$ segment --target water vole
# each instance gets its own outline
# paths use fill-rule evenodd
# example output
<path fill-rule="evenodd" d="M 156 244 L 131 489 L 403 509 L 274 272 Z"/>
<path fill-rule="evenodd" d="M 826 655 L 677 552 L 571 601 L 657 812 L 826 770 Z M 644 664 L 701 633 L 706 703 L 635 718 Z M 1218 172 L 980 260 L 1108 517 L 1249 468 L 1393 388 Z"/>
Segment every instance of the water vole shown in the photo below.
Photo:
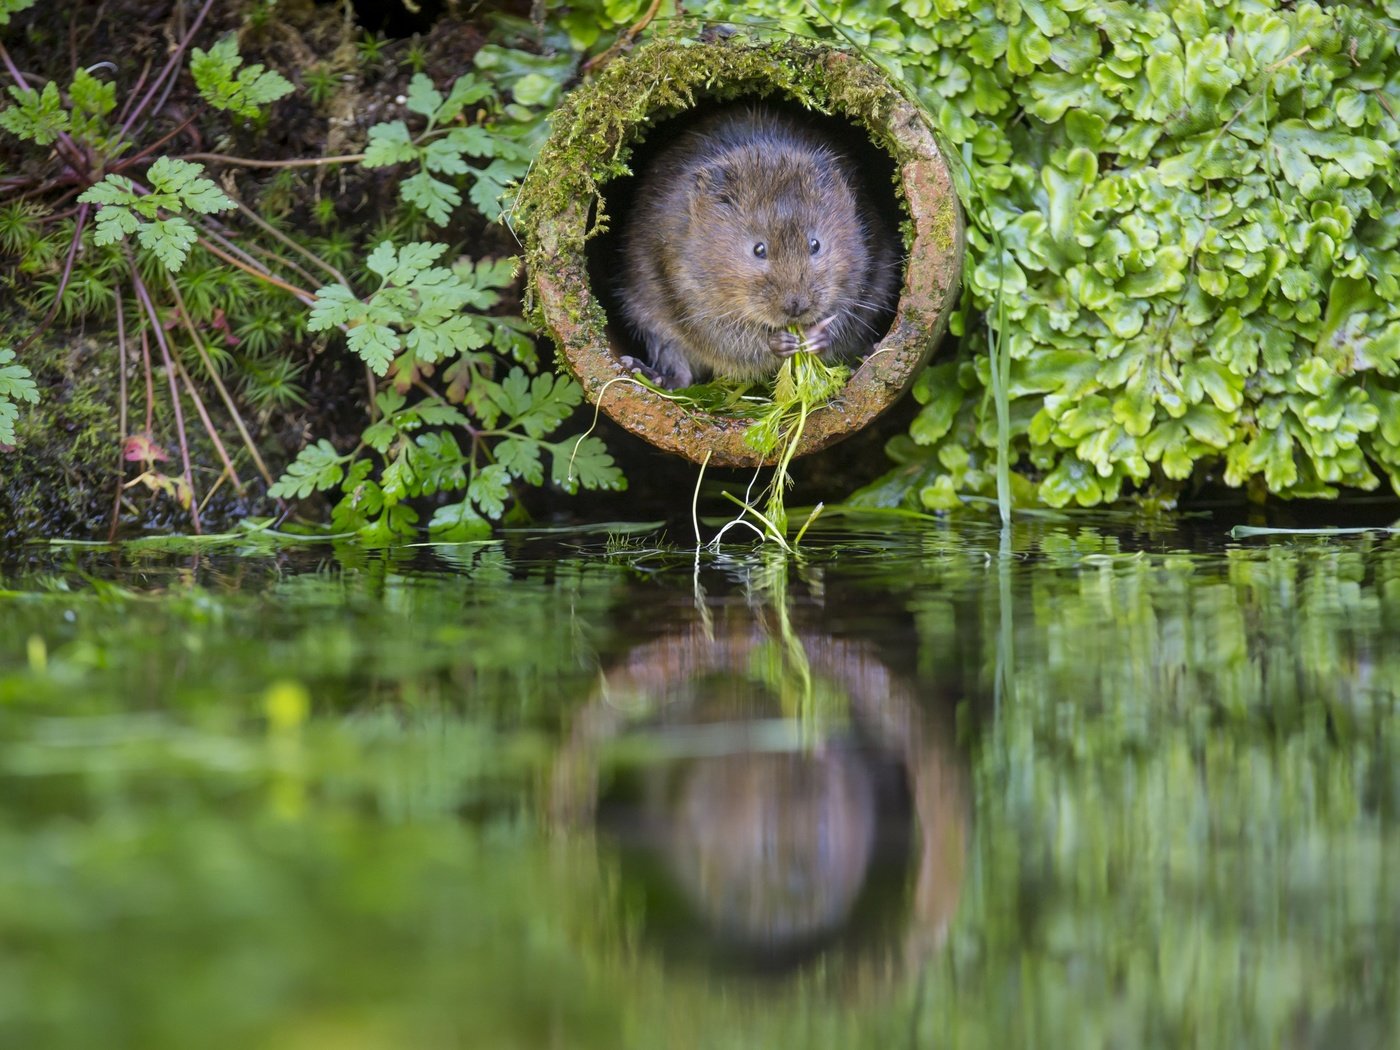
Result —
<path fill-rule="evenodd" d="M 894 305 L 900 270 L 895 234 L 864 195 L 848 160 L 828 135 L 765 106 L 733 106 L 705 119 L 663 150 L 644 172 L 624 233 L 620 295 L 625 316 L 644 341 L 649 369 L 659 382 L 674 389 L 713 375 L 743 379 L 772 375 L 801 342 L 788 328 L 800 326 L 810 347 L 826 358 L 858 356 L 871 348 Z"/>

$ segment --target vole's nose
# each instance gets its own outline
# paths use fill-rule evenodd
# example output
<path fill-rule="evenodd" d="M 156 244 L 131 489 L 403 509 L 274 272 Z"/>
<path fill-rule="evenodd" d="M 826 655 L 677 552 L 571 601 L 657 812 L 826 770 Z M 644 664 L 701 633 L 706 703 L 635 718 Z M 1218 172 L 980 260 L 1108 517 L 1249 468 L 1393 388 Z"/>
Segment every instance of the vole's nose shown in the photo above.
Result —
<path fill-rule="evenodd" d="M 784 305 L 784 310 L 789 317 L 795 319 L 800 317 L 810 309 L 811 303 L 809 297 L 798 295 L 789 296 Z"/>

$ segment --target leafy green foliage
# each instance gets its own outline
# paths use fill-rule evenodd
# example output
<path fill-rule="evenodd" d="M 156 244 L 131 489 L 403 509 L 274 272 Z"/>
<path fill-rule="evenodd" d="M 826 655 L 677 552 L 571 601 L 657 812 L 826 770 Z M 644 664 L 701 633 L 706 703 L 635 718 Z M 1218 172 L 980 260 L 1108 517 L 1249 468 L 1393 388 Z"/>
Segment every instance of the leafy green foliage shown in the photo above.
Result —
<path fill-rule="evenodd" d="M 267 70 L 260 63 L 238 70 L 242 62 L 235 35 L 231 34 L 218 41 L 208 52 L 196 47 L 191 50 L 190 70 L 201 95 L 213 108 L 229 111 L 248 120 L 263 116 L 263 107 L 289 94 L 294 86 L 276 71 Z"/>
<path fill-rule="evenodd" d="M 278 499 L 304 498 L 315 492 L 329 488 L 339 483 L 344 475 L 343 465 L 348 457 L 340 456 L 327 439 L 323 439 L 305 447 L 294 461 L 288 466 L 282 478 L 269 489 L 269 495 Z"/>
<path fill-rule="evenodd" d="M 413 136 L 404 120 L 384 122 L 370 127 L 363 165 L 374 168 L 400 164 L 414 165 L 420 170 L 400 182 L 400 196 L 438 225 L 445 225 L 463 201 L 461 183 L 471 181 L 466 194 L 477 211 L 492 221 L 500 216 L 507 187 L 525 174 L 542 128 L 541 111 L 556 102 L 564 79 L 571 74 L 576 60 L 569 54 L 552 57 L 535 56 L 490 44 L 480 50 L 475 61 L 483 76 L 473 72 L 459 77 L 444 96 L 424 73 L 414 74 L 405 101 L 409 111 L 427 119 L 423 132 Z M 500 106 L 492 79 L 509 85 L 515 100 L 508 106 Z M 468 106 L 486 103 L 481 122 L 460 123 Z"/>
<path fill-rule="evenodd" d="M 278 497 L 299 497 L 339 487 L 342 496 L 331 512 L 335 530 L 356 532 L 368 543 L 388 543 L 414 530 L 420 518 L 407 501 L 465 490 L 462 499 L 437 508 L 428 526 L 438 539 L 460 541 L 486 536 L 512 500 L 510 484 L 543 485 L 545 458 L 551 460 L 550 478 L 568 493 L 587 488 L 622 489 L 626 482 L 598 438 L 547 441 L 582 402 L 582 391 L 572 379 L 547 373 L 531 376 L 518 366 L 499 382 L 492 378 L 494 355 L 484 347 L 498 346 L 502 332 L 515 339 L 523 325 L 518 318 L 485 317 L 475 312 L 495 306 L 516 272 L 514 260 L 480 260 L 449 268 L 435 265 L 447 246 L 415 241 L 398 248 L 385 240 L 368 256 L 367 267 L 382 283 L 366 300 L 341 284 L 319 289 L 307 325 L 314 332 L 345 326 L 348 346 L 378 375 L 392 374 L 396 385 L 377 397 L 378 419 L 365 429 L 361 444 L 383 464 L 375 479 L 370 459 L 341 456 L 324 440 L 305 449 L 270 492 Z M 416 380 L 445 365 L 446 397 L 409 402 L 406 395 Z M 465 450 L 458 435 L 465 433 L 471 440 Z"/>
<path fill-rule="evenodd" d="M 61 133 L 69 129 L 69 115 L 63 107 L 57 85 L 51 81 L 40 91 L 11 85 L 8 90 L 17 103 L 0 112 L 0 125 L 19 138 L 44 146 L 53 143 Z"/>
<path fill-rule="evenodd" d="M 582 400 L 573 381 L 538 375 L 534 333 L 519 316 L 499 309 L 517 274 L 514 259 L 456 257 L 461 247 L 424 239 L 425 216 L 442 225 L 469 200 L 490 219 L 499 215 L 504 188 L 524 171 L 562 84 L 578 61 L 567 48 L 542 57 L 491 44 L 479 66 L 441 91 L 421 72 L 412 78 L 404 100 L 410 119 L 423 125 L 413 137 L 402 120 L 379 125 L 369 135 L 367 166 L 405 165 L 399 193 L 409 207 L 391 209 L 374 224 L 341 224 L 334 198 L 310 202 L 314 221 L 331 231 L 323 238 L 305 237 L 289 225 L 306 195 L 290 167 L 260 180 L 253 202 L 262 221 L 307 248 L 290 254 L 245 226 L 234 245 L 205 217 L 237 207 L 198 164 L 163 156 L 112 122 L 119 84 L 78 69 L 65 91 L 58 77 L 45 76 L 43 90 L 11 89 L 15 104 L 0 112 L 0 126 L 49 151 L 31 169 L 66 165 L 20 183 L 25 195 L 0 207 L 0 248 L 19 261 L 0 281 L 25 306 L 65 324 L 112 319 L 120 303 L 144 325 L 152 308 L 167 332 L 163 346 L 194 380 L 208 379 L 231 414 L 251 406 L 263 414 L 308 402 L 301 384 L 306 359 L 287 355 L 287 341 L 300 333 L 345 329 L 349 350 L 386 380 L 360 446 L 342 455 L 327 439 L 313 440 L 269 490 L 274 499 L 297 499 L 337 489 L 331 524 L 373 543 L 397 541 L 414 531 L 423 504 L 436 504 L 433 533 L 456 537 L 479 534 L 511 511 L 517 487 L 553 484 L 564 490 L 622 486 L 621 476 L 600 441 L 562 439 L 556 432 Z M 190 77 L 210 109 L 255 122 L 293 86 L 258 63 L 245 65 L 233 34 L 190 54 Z M 261 275 L 283 290 L 305 288 L 309 269 L 288 262 L 295 253 L 370 282 L 367 296 L 340 282 L 316 291 L 309 314 L 256 284 Z M 189 506 L 199 497 L 192 483 L 147 466 L 136 480 Z M 3 433 L 11 437 L 17 400 L 34 392 L 27 373 L 17 366 L 4 372 Z M 338 81 L 328 64 L 307 73 L 307 85 L 325 102 Z M 122 113 L 165 97 L 152 85 L 147 96 L 120 101 Z M 80 203 L 97 208 L 91 222 L 71 207 L 75 183 Z M 140 244 L 133 270 L 119 245 L 133 238 Z M 43 195 L 54 186 L 62 188 L 63 215 Z M 507 35 L 518 40 L 527 24 L 517 19 Z M 135 121 L 136 133 L 168 123 Z M 261 4 L 249 16 L 250 27 L 266 15 Z M 217 442 L 207 411 L 196 412 Z M 158 431 L 161 407 L 147 406 Z M 164 447 L 186 447 L 162 432 Z M 196 242 L 211 249 L 191 257 Z"/>
<path fill-rule="evenodd" d="M 401 163 L 415 163 L 421 170 L 400 182 L 400 194 L 405 201 L 421 209 L 435 224 L 444 225 L 463 198 L 455 184 L 435 176 L 481 176 L 480 172 L 467 164 L 466 158 L 495 158 L 499 161 L 527 162 L 528 155 L 519 144 L 478 124 L 444 129 L 435 137 L 435 129 L 456 119 L 466 106 L 492 96 L 491 84 L 468 72 L 457 79 L 446 97 L 436 90 L 430 78 L 420 72 L 412 77 L 407 97 L 407 109 L 428 119 L 424 133 L 414 139 L 401 119 L 371 126 L 363 163 L 367 167 L 380 167 Z"/>
<path fill-rule="evenodd" d="M 996 435 L 985 324 L 994 324 L 1010 360 L 1009 419 L 1012 454 L 1033 484 L 1024 494 L 1054 505 L 1101 503 L 1143 486 L 1169 494 L 1208 469 L 1228 483 L 1295 497 L 1400 484 L 1400 428 L 1389 423 L 1400 400 L 1400 188 L 1396 178 L 1399 9 L 1392 4 L 1262 0 L 1175 0 L 1149 5 L 1090 0 L 942 0 L 910 5 L 823 4 L 840 33 L 790 0 L 759 0 L 742 17 L 789 31 L 852 41 L 910 86 L 929 109 L 958 166 L 969 225 L 958 358 L 919 388 L 925 411 L 898 449 L 909 502 L 945 507 L 961 493 L 993 493 Z M 733 19 L 734 5 L 712 2 L 694 13 Z"/>
<path fill-rule="evenodd" d="M 341 284 L 318 289 L 307 328 L 316 332 L 339 324 L 348 327 L 347 344 L 378 375 L 384 375 L 401 351 L 405 352 L 398 369 L 401 375 L 460 353 L 486 345 L 491 336 L 487 327 L 471 314 L 464 312 L 475 290 L 451 269 L 431 265 L 447 250 L 444 244 L 413 242 L 397 250 L 387 241 L 381 243 L 366 260 L 369 271 L 381 278 L 381 287 L 363 302 Z"/>
<path fill-rule="evenodd" d="M 547 456 L 552 462 L 551 478 L 569 493 L 580 488 L 623 489 L 625 480 L 597 438 L 546 440 L 583 400 L 575 381 L 547 373 L 530 377 L 517 367 L 499 384 L 483 383 L 488 391 L 479 429 L 461 408 L 441 400 L 421 400 L 410 404 L 404 394 L 389 389 L 377 397 L 378 420 L 366 428 L 361 441 L 384 465 L 375 480 L 370 459 L 338 455 L 326 440 L 305 448 L 270 493 L 276 497 L 303 498 L 314 492 L 339 488 L 341 495 L 331 514 L 335 530 L 356 532 L 368 543 L 388 543 L 414 531 L 420 517 L 405 501 L 463 491 L 462 499 L 437 507 L 428 527 L 436 539 L 455 542 L 486 537 L 512 501 L 511 485 L 516 480 L 535 487 L 544 483 L 543 462 Z M 465 450 L 460 436 L 470 437 Z"/>
<path fill-rule="evenodd" d="M 85 70 L 79 69 L 75 73 L 69 88 L 71 107 L 69 117 L 71 133 L 75 139 L 105 152 L 116 138 L 107 123 L 107 119 L 116 107 L 116 87 L 114 83 L 98 79 Z"/>
<path fill-rule="evenodd" d="M 0 0 L 0 26 L 8 25 L 12 16 L 30 8 L 35 4 L 38 0 Z"/>
<path fill-rule="evenodd" d="M 75 73 L 67 91 L 68 108 L 54 80 L 47 83 L 42 92 L 11 85 L 8 90 L 18 103 L 0 112 L 0 125 L 21 139 L 48 146 L 64 133 L 99 153 L 111 152 L 119 139 L 106 120 L 116 106 L 116 86 L 79 68 Z"/>
<path fill-rule="evenodd" d="M 0 444 L 13 446 L 16 442 L 14 425 L 18 415 L 16 400 L 35 404 L 39 400 L 37 388 L 28 369 L 21 365 L 13 363 L 15 358 L 13 350 L 0 347 Z"/>
<path fill-rule="evenodd" d="M 206 214 L 234 208 L 234 204 L 211 180 L 202 177 L 203 165 L 162 156 L 152 164 L 147 174 L 152 192 L 140 193 L 128 177 L 110 174 L 79 196 L 79 201 L 101 205 L 96 218 L 96 244 L 112 244 L 135 232 L 142 246 L 149 250 L 171 271 L 179 271 L 198 236 L 195 227 L 179 214 L 185 210 Z"/>

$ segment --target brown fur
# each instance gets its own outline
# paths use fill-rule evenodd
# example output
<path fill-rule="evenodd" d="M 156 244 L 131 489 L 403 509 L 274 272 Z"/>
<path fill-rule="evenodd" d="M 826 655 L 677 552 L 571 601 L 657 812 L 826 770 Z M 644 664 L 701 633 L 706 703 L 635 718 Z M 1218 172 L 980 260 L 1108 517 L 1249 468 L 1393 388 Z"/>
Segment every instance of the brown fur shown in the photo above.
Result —
<path fill-rule="evenodd" d="M 790 325 L 799 325 L 825 357 L 853 357 L 869 351 L 877 336 L 876 323 L 893 307 L 900 270 L 893 235 L 860 193 L 846 159 L 823 134 L 769 108 L 744 106 L 725 109 L 685 133 L 656 157 L 643 176 L 624 236 L 621 295 L 625 316 L 645 342 L 648 362 L 662 384 L 675 388 L 714 375 L 744 379 L 771 375 L 796 340 L 784 334 Z M 755 244 L 765 245 L 765 257 L 755 256 Z"/>

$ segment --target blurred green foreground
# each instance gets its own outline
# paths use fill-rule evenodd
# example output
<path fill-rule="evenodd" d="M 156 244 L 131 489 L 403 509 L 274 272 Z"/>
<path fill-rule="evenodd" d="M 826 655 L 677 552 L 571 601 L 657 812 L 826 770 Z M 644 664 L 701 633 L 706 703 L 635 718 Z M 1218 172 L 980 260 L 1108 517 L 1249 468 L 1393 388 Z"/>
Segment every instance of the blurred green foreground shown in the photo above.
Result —
<path fill-rule="evenodd" d="M 792 563 L 757 554 L 702 558 L 603 536 L 516 536 L 501 543 L 378 554 L 326 548 L 283 550 L 253 538 L 216 550 L 23 548 L 0 558 L 0 1046 L 60 1048 L 737 1047 L 1384 1047 L 1400 1026 L 1400 722 L 1400 552 L 1393 541 L 1364 537 L 1228 545 L 1140 527 L 1026 525 L 1006 547 L 983 525 L 946 524 L 922 533 L 827 533 Z"/>

